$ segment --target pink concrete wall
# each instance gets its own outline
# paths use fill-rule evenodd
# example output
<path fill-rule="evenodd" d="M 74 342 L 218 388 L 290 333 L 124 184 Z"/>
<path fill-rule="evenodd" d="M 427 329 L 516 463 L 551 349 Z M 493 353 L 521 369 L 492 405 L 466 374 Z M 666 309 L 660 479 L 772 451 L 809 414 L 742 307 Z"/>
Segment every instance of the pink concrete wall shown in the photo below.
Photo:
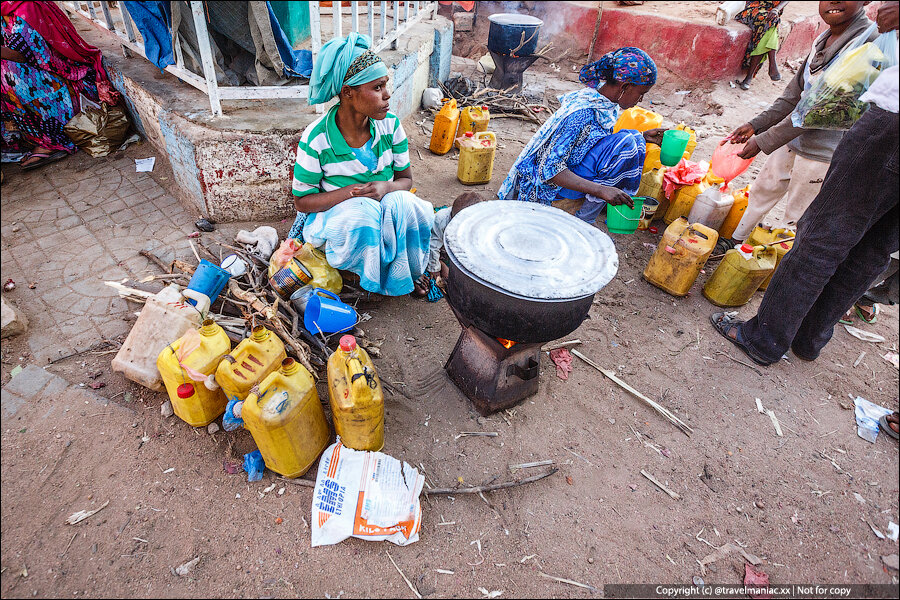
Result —
<path fill-rule="evenodd" d="M 749 29 L 742 26 L 729 28 L 710 23 L 699 23 L 676 18 L 610 7 L 605 3 L 594 53 L 595 58 L 608 51 L 624 46 L 638 46 L 649 53 L 667 75 L 689 83 L 728 79 L 739 75 L 742 57 L 750 36 Z M 526 10 L 522 2 L 517 12 L 527 12 L 545 20 L 546 31 L 542 31 L 541 43 L 565 36 L 579 49 L 586 53 L 591 43 L 597 15 L 596 2 L 535 2 L 532 10 Z M 794 23 L 784 41 L 778 57 L 782 61 L 805 57 L 816 35 L 826 27 L 817 16 Z M 483 15 L 510 9 L 510 3 L 485 2 Z M 553 22 L 565 24 L 560 31 L 546 25 Z"/>

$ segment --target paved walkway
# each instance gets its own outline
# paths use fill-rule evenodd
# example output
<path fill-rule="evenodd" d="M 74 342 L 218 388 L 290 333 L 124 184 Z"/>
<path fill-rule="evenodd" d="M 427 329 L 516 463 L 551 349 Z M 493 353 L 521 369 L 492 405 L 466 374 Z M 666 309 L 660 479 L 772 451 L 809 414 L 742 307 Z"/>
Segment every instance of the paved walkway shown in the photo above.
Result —
<path fill-rule="evenodd" d="M 2 188 L 2 222 L 0 245 L 2 249 L 2 280 L 13 279 L 18 287 L 5 296 L 24 311 L 29 320 L 28 343 L 38 364 L 88 347 L 102 339 L 110 339 L 128 331 L 131 324 L 122 317 L 139 309 L 118 297 L 116 291 L 104 284 L 104 280 L 138 279 L 159 270 L 137 253 L 142 249 L 149 249 L 165 260 L 192 256 L 186 235 L 193 230 L 193 217 L 147 173 L 136 173 L 133 158 L 97 159 L 79 153 L 58 163 L 30 172 L 13 169 L 5 172 Z"/>

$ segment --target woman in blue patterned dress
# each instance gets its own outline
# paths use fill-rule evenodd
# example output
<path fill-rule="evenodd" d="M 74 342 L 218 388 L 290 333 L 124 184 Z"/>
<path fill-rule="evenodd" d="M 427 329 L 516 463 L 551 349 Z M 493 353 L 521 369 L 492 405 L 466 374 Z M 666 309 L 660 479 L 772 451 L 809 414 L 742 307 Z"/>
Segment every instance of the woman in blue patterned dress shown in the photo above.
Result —
<path fill-rule="evenodd" d="M 638 190 L 646 149 L 645 142 L 660 143 L 663 129 L 653 129 L 643 133 L 631 130 L 612 131 L 621 110 L 635 106 L 656 82 L 657 70 L 655 63 L 643 50 L 625 46 L 580 69 L 580 81 L 589 87 L 560 96 L 561 106 L 539 129 L 520 154 L 498 193 L 499 199 L 530 201 L 549 205 L 558 200 L 585 200 L 575 215 L 592 224 L 606 203 L 632 205 L 631 196 Z"/>

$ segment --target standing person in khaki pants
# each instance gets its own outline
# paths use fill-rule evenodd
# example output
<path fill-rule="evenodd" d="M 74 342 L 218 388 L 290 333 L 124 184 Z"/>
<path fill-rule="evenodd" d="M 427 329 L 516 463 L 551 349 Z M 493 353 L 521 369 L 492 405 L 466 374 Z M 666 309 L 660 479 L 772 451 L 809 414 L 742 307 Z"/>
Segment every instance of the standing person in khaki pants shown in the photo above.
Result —
<path fill-rule="evenodd" d="M 871 26 L 872 22 L 867 18 L 863 9 L 868 2 L 834 1 L 820 1 L 819 15 L 829 25 L 829 29 L 817 37 L 808 56 L 781 96 L 769 108 L 747 123 L 737 128 L 729 137 L 731 143 L 747 143 L 740 157 L 751 158 L 761 151 L 768 155 L 763 167 L 751 187 L 748 207 L 731 240 L 723 237 L 717 245 L 717 252 L 723 252 L 743 242 L 752 231 L 783 198 L 787 197 L 784 221 L 788 227 L 793 227 L 818 193 L 834 152 L 843 135 L 844 131 L 807 129 L 793 126 L 791 116 L 802 94 L 840 52 L 846 46 Z M 878 35 L 873 32 L 871 40 Z"/>

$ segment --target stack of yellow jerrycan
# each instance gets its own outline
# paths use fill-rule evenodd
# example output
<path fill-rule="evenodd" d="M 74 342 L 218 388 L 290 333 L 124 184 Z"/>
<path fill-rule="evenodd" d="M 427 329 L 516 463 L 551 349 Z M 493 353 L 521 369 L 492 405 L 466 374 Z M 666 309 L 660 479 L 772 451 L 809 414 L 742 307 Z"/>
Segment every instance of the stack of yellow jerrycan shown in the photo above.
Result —
<path fill-rule="evenodd" d="M 290 357 L 282 361 L 280 369 L 271 373 L 257 386 L 252 389 L 242 407 L 241 414 L 245 427 L 250 431 L 267 467 L 289 478 L 299 477 L 309 469 L 328 444 L 330 432 L 316 388 L 314 379 L 308 370 Z"/>
<path fill-rule="evenodd" d="M 622 111 L 618 119 L 614 125 L 613 134 L 623 129 L 640 131 L 641 132 L 660 127 L 664 119 L 662 115 L 640 107 L 636 106 Z"/>
<path fill-rule="evenodd" d="M 745 244 L 727 251 L 725 256 L 714 273 L 707 281 L 703 289 L 703 295 L 712 303 L 721 307 L 736 307 L 746 304 L 763 281 L 773 272 L 775 267 L 776 253 L 774 248 Z"/>
<path fill-rule="evenodd" d="M 776 250 L 776 271 L 782 259 L 792 247 L 795 232 L 782 228 L 774 228 L 757 226 L 746 240 L 747 244 L 755 246 L 760 245 L 770 245 Z M 758 289 L 762 291 L 766 290 L 774 274 L 774 270 L 763 282 Z"/>
<path fill-rule="evenodd" d="M 429 148 L 434 153 L 440 155 L 446 154 L 453 146 L 460 118 L 460 113 L 455 99 L 445 99 L 445 102 L 435 119 Z"/>
<path fill-rule="evenodd" d="M 749 194 L 750 186 L 748 185 L 741 189 L 734 191 L 732 195 L 735 200 L 725 220 L 719 230 L 720 237 L 730 239 L 739 224 L 749 204 Z"/>
<path fill-rule="evenodd" d="M 680 217 L 667 227 L 656 251 L 650 260 L 643 274 L 644 279 L 670 294 L 680 297 L 687 294 L 712 252 L 718 239 L 718 235 L 716 231 L 699 224 L 690 225 L 685 217 Z"/>
<path fill-rule="evenodd" d="M 216 370 L 215 381 L 220 385 L 228 399 L 244 400 L 248 395 L 252 387 L 258 384 L 268 375 L 276 369 L 286 357 L 285 345 L 274 333 L 262 326 L 257 326 L 252 331 L 250 336 L 239 343 L 232 353 L 225 355 Z"/>
<path fill-rule="evenodd" d="M 666 224 L 670 224 L 680 217 L 687 217 L 689 214 L 698 195 L 705 191 L 710 186 L 724 183 L 724 179 L 717 176 L 710 170 L 698 183 L 681 187 L 673 193 L 670 199 L 670 203 L 665 215 L 664 220 Z"/>
<path fill-rule="evenodd" d="M 357 450 L 380 451 L 384 444 L 384 400 L 382 387 L 371 359 L 364 349 L 358 347 L 356 340 L 352 335 L 346 335 L 340 338 L 339 349 L 332 354 L 327 363 L 327 374 L 332 417 L 336 432 L 345 446 Z"/>
<path fill-rule="evenodd" d="M 489 126 L 490 116 L 489 108 L 486 106 L 473 106 L 464 108 L 460 112 L 460 118 L 457 134 L 456 132 L 457 139 L 454 143 L 454 147 L 459 148 L 460 146 L 458 138 L 470 132 L 474 134 L 487 131 Z"/>
<path fill-rule="evenodd" d="M 190 330 L 177 340 L 166 347 L 158 356 L 157 366 L 161 375 L 175 414 L 191 426 L 196 427 L 205 426 L 223 414 L 227 403 L 224 393 L 211 381 L 209 386 L 204 382 L 213 375 L 221 360 L 231 350 L 231 343 L 225 331 L 211 319 L 206 319 L 199 330 L 194 329 Z"/>
<path fill-rule="evenodd" d="M 471 185 L 484 184 L 490 182 L 496 149 L 496 138 L 494 132 L 480 132 L 476 133 L 466 132 L 460 139 L 460 150 L 457 176 L 459 181 L 465 185 Z"/>

